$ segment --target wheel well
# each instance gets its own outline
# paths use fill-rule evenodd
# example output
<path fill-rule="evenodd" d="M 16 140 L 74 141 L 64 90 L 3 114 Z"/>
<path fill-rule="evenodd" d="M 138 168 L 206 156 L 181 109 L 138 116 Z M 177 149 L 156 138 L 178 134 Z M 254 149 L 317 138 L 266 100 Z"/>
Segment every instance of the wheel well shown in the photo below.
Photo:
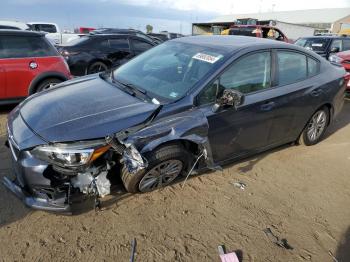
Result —
<path fill-rule="evenodd" d="M 40 85 L 45 81 L 49 79 L 57 79 L 62 81 L 66 81 L 66 79 L 62 77 L 58 76 L 46 76 L 37 83 L 36 82 L 35 89 L 34 87 L 32 91 L 31 95 L 32 94 L 36 93 L 37 90 Z"/>
<path fill-rule="evenodd" d="M 160 147 L 172 145 L 180 145 L 184 147 L 187 151 L 193 155 L 197 155 L 199 152 L 199 145 L 194 142 L 190 141 L 191 140 L 187 140 L 177 139 L 179 140 L 174 140 L 165 142 L 160 144 L 151 151 L 153 151 L 159 149 Z"/>
<path fill-rule="evenodd" d="M 93 60 L 88 64 L 87 69 L 93 64 L 97 62 L 100 62 L 108 66 L 109 67 L 111 66 L 111 62 L 107 60 L 98 59 L 94 59 L 96 60 Z"/>

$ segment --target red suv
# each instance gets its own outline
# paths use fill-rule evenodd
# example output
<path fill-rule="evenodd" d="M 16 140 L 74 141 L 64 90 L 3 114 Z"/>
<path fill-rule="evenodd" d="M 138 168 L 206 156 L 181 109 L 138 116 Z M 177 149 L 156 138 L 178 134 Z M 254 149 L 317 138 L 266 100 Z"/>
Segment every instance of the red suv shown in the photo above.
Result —
<path fill-rule="evenodd" d="M 70 79 L 71 75 L 67 64 L 64 59 L 42 34 L 28 31 L 12 30 L 0 30 L 0 104 L 6 104 L 19 102 L 27 96 L 46 89 L 53 85 L 61 82 Z"/>

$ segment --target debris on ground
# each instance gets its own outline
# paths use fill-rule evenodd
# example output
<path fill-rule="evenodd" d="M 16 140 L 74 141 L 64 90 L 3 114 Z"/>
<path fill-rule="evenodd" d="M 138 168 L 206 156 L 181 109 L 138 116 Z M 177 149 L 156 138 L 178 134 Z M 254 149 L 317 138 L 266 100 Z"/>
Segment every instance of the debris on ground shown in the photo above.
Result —
<path fill-rule="evenodd" d="M 219 254 L 221 261 L 222 262 L 239 262 L 239 260 L 235 252 L 227 253 L 226 254 L 226 249 L 224 245 L 219 245 L 218 248 Z"/>
<path fill-rule="evenodd" d="M 245 183 L 238 181 L 240 182 L 235 182 L 231 183 L 232 185 L 236 187 L 242 189 L 240 190 L 244 190 L 245 189 L 247 185 Z"/>
<path fill-rule="evenodd" d="M 288 243 L 287 239 L 283 238 L 284 239 L 279 239 L 279 237 L 278 237 L 274 234 L 273 233 L 270 228 L 267 228 L 263 230 L 263 231 L 269 239 L 269 240 L 275 244 L 280 247 L 282 247 L 289 250 L 293 250 L 294 248 Z"/>
<path fill-rule="evenodd" d="M 134 262 L 135 260 L 136 244 L 136 239 L 134 238 L 131 243 L 131 251 L 130 262 Z"/>

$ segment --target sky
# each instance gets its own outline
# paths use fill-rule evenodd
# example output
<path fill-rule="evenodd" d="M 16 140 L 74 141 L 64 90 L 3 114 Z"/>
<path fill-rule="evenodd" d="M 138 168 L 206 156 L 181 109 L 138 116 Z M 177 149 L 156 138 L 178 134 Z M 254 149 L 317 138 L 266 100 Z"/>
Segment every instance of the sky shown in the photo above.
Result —
<path fill-rule="evenodd" d="M 250 0 L 248 1 L 236 0 L 137 0 L 26 0 L 1 0 L 0 16 L 0 20 L 16 20 L 26 22 L 30 22 L 41 21 L 58 23 L 62 29 L 72 29 L 80 26 L 97 27 L 133 28 L 145 31 L 146 24 L 152 24 L 155 33 L 164 30 L 186 34 L 191 34 L 191 23 L 196 22 L 206 22 L 218 16 L 227 14 L 250 13 L 273 11 L 298 10 L 305 9 L 350 7 L 350 0 L 295 0 L 291 1 L 263 0 Z"/>

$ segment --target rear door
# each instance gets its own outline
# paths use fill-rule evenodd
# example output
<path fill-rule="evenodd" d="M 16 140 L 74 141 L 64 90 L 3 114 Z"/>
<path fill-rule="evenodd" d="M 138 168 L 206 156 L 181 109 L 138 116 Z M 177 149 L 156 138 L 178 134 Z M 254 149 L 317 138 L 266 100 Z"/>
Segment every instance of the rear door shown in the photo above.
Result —
<path fill-rule="evenodd" d="M 319 72 L 319 61 L 314 58 L 302 53 L 296 51 L 285 49 L 273 51 L 274 54 L 276 67 L 276 88 L 272 91 L 275 93 L 273 101 L 274 107 L 274 116 L 268 138 L 269 145 L 276 145 L 281 144 L 295 140 L 302 130 L 305 122 L 312 115 L 312 111 L 319 102 L 322 96 L 322 90 L 317 87 L 317 82 L 314 78 Z"/>
<path fill-rule="evenodd" d="M 140 54 L 148 50 L 154 46 L 154 45 L 142 39 L 133 36 L 129 38 L 131 43 L 132 49 L 133 52 L 135 56 Z"/>

